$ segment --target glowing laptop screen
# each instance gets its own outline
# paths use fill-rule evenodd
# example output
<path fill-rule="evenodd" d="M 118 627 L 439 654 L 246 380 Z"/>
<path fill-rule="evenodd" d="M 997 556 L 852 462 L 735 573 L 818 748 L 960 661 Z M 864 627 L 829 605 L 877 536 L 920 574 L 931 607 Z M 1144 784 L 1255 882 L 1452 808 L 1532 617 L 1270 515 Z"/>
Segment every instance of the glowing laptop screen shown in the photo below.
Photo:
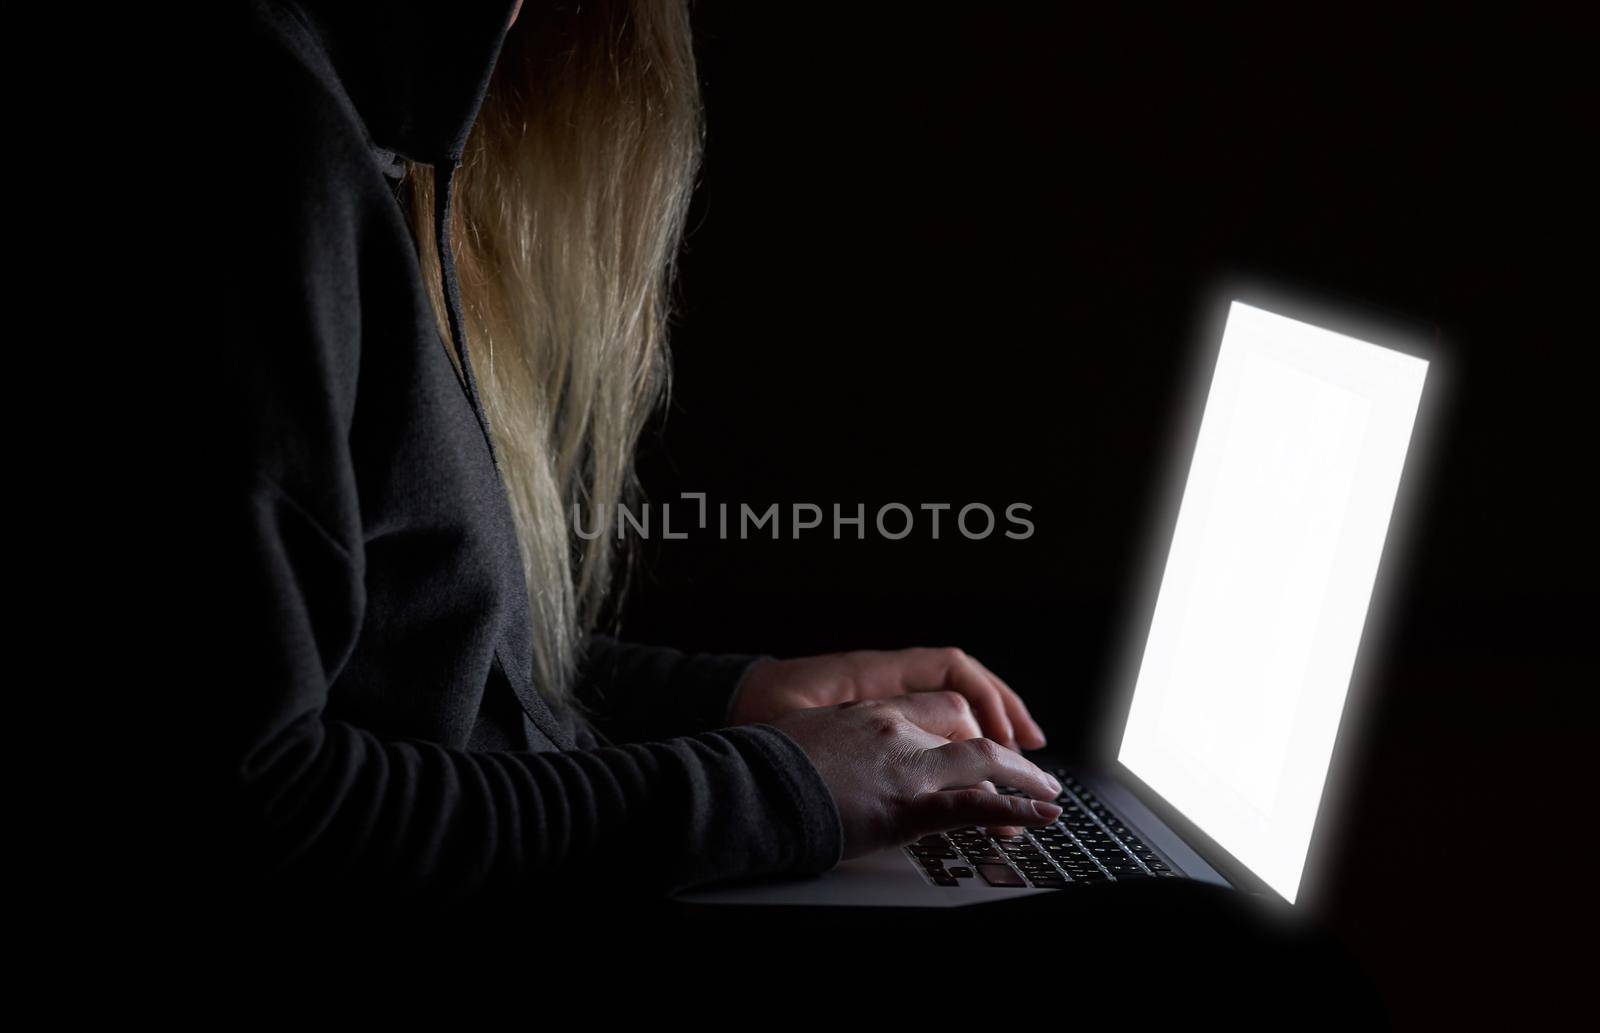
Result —
<path fill-rule="evenodd" d="M 1236 302 L 1230 309 L 1119 752 L 1119 761 L 1291 903 L 1296 899 L 1427 369 L 1426 361 Z"/>

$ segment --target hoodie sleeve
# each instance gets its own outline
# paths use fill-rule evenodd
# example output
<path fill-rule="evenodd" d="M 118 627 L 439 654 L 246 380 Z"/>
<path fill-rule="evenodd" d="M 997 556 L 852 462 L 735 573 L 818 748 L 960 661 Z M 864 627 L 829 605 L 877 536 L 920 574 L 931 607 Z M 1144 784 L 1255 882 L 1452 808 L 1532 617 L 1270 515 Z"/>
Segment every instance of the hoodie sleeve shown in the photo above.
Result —
<path fill-rule="evenodd" d="M 553 753 L 475 752 L 391 737 L 325 717 L 330 690 L 356 645 L 366 613 L 360 495 L 349 448 L 360 369 L 364 254 L 394 233 L 394 213 L 352 201 L 349 183 L 364 175 L 382 182 L 347 127 L 337 126 L 317 139 L 278 150 L 275 180 L 229 228 L 237 243 L 213 259 L 230 273 L 222 304 L 220 396 L 226 423 L 216 429 L 234 455 L 208 489 L 219 492 L 220 553 L 211 559 L 217 599 L 228 599 L 219 645 L 228 657 L 214 691 L 223 706 L 209 732 L 221 750 L 246 866 L 287 883 L 464 898 L 531 892 L 555 873 L 580 873 L 587 879 L 630 866 L 616 885 L 660 892 L 734 876 L 822 871 L 839 859 L 842 833 L 828 790 L 797 744 L 776 729 L 760 726 L 591 750 Z M 639 842 L 651 843 L 651 864 L 635 869 Z M 284 136 L 302 142 L 307 129 L 296 123 Z"/>
<path fill-rule="evenodd" d="M 577 694 L 595 716 L 595 723 L 613 740 L 626 741 L 684 734 L 726 725 L 734 692 L 748 667 L 761 657 L 741 654 L 687 654 L 671 648 L 623 642 L 609 636 L 595 635 L 586 640 L 583 670 Z"/>
<path fill-rule="evenodd" d="M 628 873 L 615 884 L 658 893 L 731 877 L 824 871 L 840 858 L 841 832 L 828 790 L 797 745 L 774 727 L 756 726 L 590 750 L 544 753 L 463 751 L 424 741 L 392 739 L 321 716 L 328 693 L 328 664 L 349 650 L 356 617 L 328 604 L 332 598 L 360 599 L 358 563 L 283 493 L 265 487 L 247 502 L 242 532 L 253 560 L 246 586 L 255 609 L 238 663 L 252 718 L 239 729 L 236 777 L 254 860 L 295 882 L 457 898 L 528 893 L 541 876 L 580 872 L 585 879 Z M 639 842 L 652 843 L 649 868 L 635 870 Z"/>

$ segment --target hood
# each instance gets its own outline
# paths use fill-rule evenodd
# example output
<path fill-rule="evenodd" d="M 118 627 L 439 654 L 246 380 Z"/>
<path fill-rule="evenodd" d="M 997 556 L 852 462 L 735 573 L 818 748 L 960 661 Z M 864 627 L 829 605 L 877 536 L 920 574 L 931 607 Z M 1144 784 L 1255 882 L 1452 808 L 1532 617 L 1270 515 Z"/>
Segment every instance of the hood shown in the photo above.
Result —
<path fill-rule="evenodd" d="M 307 25 L 316 33 L 374 146 L 383 151 L 386 165 L 396 156 L 432 166 L 435 172 L 433 226 L 451 346 L 456 354 L 462 388 L 496 469 L 500 466 L 470 360 L 450 233 L 454 175 L 485 95 L 517 2 L 510 0 L 285 0 L 302 14 Z"/>
<path fill-rule="evenodd" d="M 410 160 L 435 165 L 458 162 L 485 93 L 517 2 L 511 0 L 292 0 L 321 41 L 376 146 Z"/>

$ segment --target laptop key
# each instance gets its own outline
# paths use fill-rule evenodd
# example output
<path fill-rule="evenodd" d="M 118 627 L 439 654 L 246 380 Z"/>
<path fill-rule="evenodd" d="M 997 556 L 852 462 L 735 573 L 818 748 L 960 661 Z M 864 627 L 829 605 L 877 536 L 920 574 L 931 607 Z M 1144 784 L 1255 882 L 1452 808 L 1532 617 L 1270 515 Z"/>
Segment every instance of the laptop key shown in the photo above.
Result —
<path fill-rule="evenodd" d="M 1008 866 L 999 864 L 981 864 L 977 866 L 978 872 L 990 886 L 1001 887 L 1022 887 L 1027 884 L 1023 878 Z"/>

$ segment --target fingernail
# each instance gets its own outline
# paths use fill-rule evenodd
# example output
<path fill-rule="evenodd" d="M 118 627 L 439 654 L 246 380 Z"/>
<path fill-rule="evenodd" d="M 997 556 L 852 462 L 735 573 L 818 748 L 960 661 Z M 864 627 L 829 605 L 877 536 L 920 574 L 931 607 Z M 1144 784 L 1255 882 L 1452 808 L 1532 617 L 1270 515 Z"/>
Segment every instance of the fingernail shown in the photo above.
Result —
<path fill-rule="evenodd" d="M 1062 808 L 1056 804 L 1033 800 L 1032 804 L 1035 814 L 1041 819 L 1048 822 L 1053 821 L 1062 813 Z"/>
<path fill-rule="evenodd" d="M 1059 796 L 1062 791 L 1062 787 L 1058 780 L 1051 776 L 1047 775 L 1046 780 L 1047 784 L 1051 787 L 1054 793 Z"/>

